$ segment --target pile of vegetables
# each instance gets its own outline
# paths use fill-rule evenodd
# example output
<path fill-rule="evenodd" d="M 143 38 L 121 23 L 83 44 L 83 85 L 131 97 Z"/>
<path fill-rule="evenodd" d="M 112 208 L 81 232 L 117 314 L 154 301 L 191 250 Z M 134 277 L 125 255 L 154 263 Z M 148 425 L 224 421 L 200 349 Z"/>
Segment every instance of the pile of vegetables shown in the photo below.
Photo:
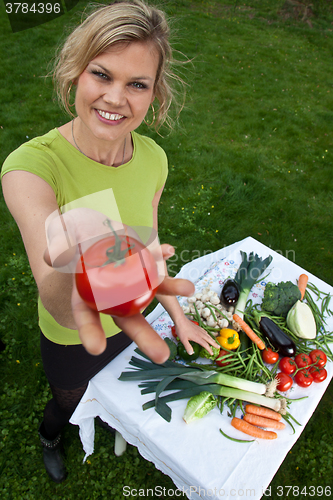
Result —
<path fill-rule="evenodd" d="M 288 411 L 291 400 L 285 394 L 294 383 L 306 388 L 313 382 L 319 383 L 326 379 L 327 373 L 324 367 L 328 359 L 333 361 L 333 354 L 328 344 L 333 341 L 333 333 L 326 331 L 325 316 L 333 314 L 329 307 L 331 294 L 324 294 L 311 284 L 305 274 L 301 275 L 296 285 L 291 282 L 267 283 L 261 304 L 253 304 L 248 300 L 251 289 L 259 280 L 263 282 L 263 275 L 272 260 L 271 256 L 264 259 L 252 253 L 241 252 L 242 260 L 234 279 L 229 277 L 223 285 L 220 295 L 207 288 L 191 297 L 183 308 L 185 314 L 215 338 L 222 348 L 214 350 L 212 357 L 203 347 L 191 341 L 194 353 L 189 355 L 178 338 L 175 327 L 171 328 L 173 339 L 166 338 L 170 348 L 170 358 L 164 365 L 156 365 L 150 361 L 133 356 L 130 364 L 135 369 L 121 373 L 120 380 L 138 380 L 142 394 L 155 393 L 154 398 L 143 405 L 144 410 L 154 408 L 165 420 L 170 421 L 172 412 L 167 403 L 181 399 L 189 399 L 183 417 L 186 424 L 202 417 L 217 407 L 222 412 L 224 408 L 228 408 L 232 426 L 246 434 L 265 439 L 275 439 L 278 435 L 273 431 L 266 431 L 261 428 L 283 429 L 286 425 L 279 421 L 284 418 L 293 428 L 292 421 L 298 423 Z M 242 411 L 242 418 L 235 417 L 238 409 Z M 210 362 L 201 363 L 199 358 L 208 358 Z M 237 441 L 250 442 L 231 438 L 220 429 L 223 435 Z M 247 403 L 244 411 L 243 402 Z M 145 356 L 137 350 L 138 355 Z"/>

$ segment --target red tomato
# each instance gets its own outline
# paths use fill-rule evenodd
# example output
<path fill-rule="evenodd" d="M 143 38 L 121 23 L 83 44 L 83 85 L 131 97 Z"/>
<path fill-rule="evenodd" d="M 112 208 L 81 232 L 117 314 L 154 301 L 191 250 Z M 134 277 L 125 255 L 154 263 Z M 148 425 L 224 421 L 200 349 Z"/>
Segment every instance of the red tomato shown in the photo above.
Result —
<path fill-rule="evenodd" d="M 310 356 L 304 353 L 299 353 L 301 354 L 297 354 L 295 358 L 295 362 L 298 368 L 302 368 L 309 367 L 312 363 Z"/>
<path fill-rule="evenodd" d="M 297 367 L 296 363 L 295 362 L 292 358 L 288 357 L 284 357 L 280 360 L 279 365 L 279 367 L 282 372 L 288 375 L 290 375 L 294 373 L 296 371 Z"/>
<path fill-rule="evenodd" d="M 318 349 L 314 349 L 316 350 L 312 350 L 309 355 L 313 364 L 317 365 L 315 366 L 323 367 L 325 366 L 327 361 L 327 357 L 325 353 L 322 351 Z"/>
<path fill-rule="evenodd" d="M 173 337 L 177 338 L 178 336 L 176 332 L 176 328 L 173 324 L 173 326 L 171 326 L 171 332 L 173 336 Z"/>
<path fill-rule="evenodd" d="M 263 361 L 267 364 L 273 364 L 277 362 L 279 358 L 279 354 L 271 349 L 272 348 L 264 348 L 266 349 L 262 350 L 262 355 Z"/>
<path fill-rule="evenodd" d="M 281 372 L 277 374 L 277 375 L 278 382 L 277 389 L 282 392 L 285 392 L 290 389 L 293 384 L 293 379 L 288 375 L 282 372 Z"/>
<path fill-rule="evenodd" d="M 326 369 L 318 366 L 312 366 L 309 371 L 313 378 L 313 380 L 314 382 L 319 383 L 323 381 L 327 378 L 327 373 Z"/>
<path fill-rule="evenodd" d="M 222 349 L 221 349 L 219 353 L 219 355 L 217 359 L 215 361 L 216 364 L 221 367 L 224 367 L 230 364 L 230 358 L 227 358 L 227 360 L 220 359 L 220 361 L 218 358 L 223 357 L 228 354 L 230 354 L 229 352 Z"/>
<path fill-rule="evenodd" d="M 294 378 L 295 382 L 301 387 L 308 387 L 312 384 L 313 380 L 313 378 L 309 370 L 305 369 L 298 372 L 297 372 Z"/>
<path fill-rule="evenodd" d="M 158 270 L 155 260 L 151 253 L 142 243 L 131 237 L 118 235 L 104 238 L 94 244 L 85 251 L 78 262 L 75 275 L 76 285 L 81 298 L 93 309 L 103 313 L 121 317 L 137 314 L 150 304 L 154 297 L 159 283 Z M 113 262 L 109 259 L 116 255 L 120 253 L 121 260 Z"/>

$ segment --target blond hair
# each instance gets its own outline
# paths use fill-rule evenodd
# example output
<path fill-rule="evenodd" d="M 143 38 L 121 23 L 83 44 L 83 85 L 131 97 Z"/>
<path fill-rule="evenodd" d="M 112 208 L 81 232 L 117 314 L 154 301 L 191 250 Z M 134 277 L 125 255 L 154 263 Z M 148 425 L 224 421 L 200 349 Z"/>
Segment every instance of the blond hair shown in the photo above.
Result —
<path fill-rule="evenodd" d="M 170 30 L 164 12 L 148 5 L 143 0 L 126 0 L 114 2 L 110 5 L 95 5 L 93 12 L 68 36 L 57 58 L 53 76 L 56 90 L 60 102 L 68 113 L 74 116 L 71 110 L 70 99 L 72 84 L 86 68 L 90 61 L 116 44 L 135 42 L 152 42 L 159 53 L 159 63 L 155 83 L 154 91 L 159 104 L 154 125 L 157 130 L 164 123 L 172 127 L 172 121 L 169 111 L 172 102 L 176 101 L 175 96 L 176 92 L 173 88 L 172 81 L 180 82 L 184 91 L 184 83 L 174 72 L 172 68 L 174 62 L 171 46 L 169 40 Z"/>

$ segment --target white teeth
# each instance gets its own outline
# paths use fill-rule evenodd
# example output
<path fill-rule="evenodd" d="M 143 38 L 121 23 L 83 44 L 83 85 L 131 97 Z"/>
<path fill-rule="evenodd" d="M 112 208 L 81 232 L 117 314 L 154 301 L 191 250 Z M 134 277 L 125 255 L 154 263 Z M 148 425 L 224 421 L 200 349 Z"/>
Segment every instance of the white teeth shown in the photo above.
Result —
<path fill-rule="evenodd" d="M 100 114 L 99 115 L 108 120 L 115 121 L 119 120 L 124 117 L 122 116 L 124 115 L 114 114 L 110 114 L 110 113 L 99 110 L 96 111 Z"/>

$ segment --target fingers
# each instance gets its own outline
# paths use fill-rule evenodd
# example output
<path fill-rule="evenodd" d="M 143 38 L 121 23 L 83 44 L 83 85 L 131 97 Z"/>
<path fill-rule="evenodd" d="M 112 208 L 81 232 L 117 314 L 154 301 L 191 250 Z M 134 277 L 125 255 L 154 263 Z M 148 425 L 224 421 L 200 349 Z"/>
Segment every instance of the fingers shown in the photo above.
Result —
<path fill-rule="evenodd" d="M 92 355 L 99 355 L 103 353 L 107 346 L 107 342 L 105 334 L 102 328 L 97 325 L 93 323 L 86 323 L 81 326 L 78 330 L 80 339 L 86 351 Z"/>
<path fill-rule="evenodd" d="M 176 278 L 171 278 L 167 276 L 160 284 L 157 289 L 157 294 L 166 295 L 174 295 L 187 296 L 189 297 L 193 295 L 195 291 L 195 287 L 193 283 L 188 280 Z"/>
<path fill-rule="evenodd" d="M 62 214 L 57 211 L 53 212 L 47 219 L 45 224 L 47 241 L 47 249 L 44 254 L 44 258 L 45 262 L 60 271 L 69 273 L 75 271 L 76 264 L 79 257 L 78 245 L 80 244 L 82 252 L 83 252 L 94 243 L 100 239 L 110 235 L 110 228 L 105 224 L 107 217 L 102 213 L 91 209 L 81 208 L 74 208 Z M 112 221 L 112 226 L 115 231 L 123 230 L 124 226 L 118 222 Z"/>
<path fill-rule="evenodd" d="M 74 283 L 72 297 L 72 307 L 73 315 L 78 331 L 80 339 L 87 352 L 93 355 L 98 355 L 104 352 L 107 344 L 106 337 L 101 325 L 99 314 L 96 310 L 95 312 L 84 303 L 78 293 Z"/>
<path fill-rule="evenodd" d="M 53 252 L 51 251 L 53 255 L 53 261 L 51 258 L 49 248 L 46 249 L 43 257 L 45 262 L 51 267 L 57 268 L 61 268 L 67 266 L 71 262 L 72 262 L 75 257 L 77 253 L 77 246 L 71 246 L 67 245 L 65 246 L 62 238 L 58 242 L 56 238 L 52 242 L 52 246 Z"/>
<path fill-rule="evenodd" d="M 154 362 L 159 364 L 163 363 L 168 359 L 170 352 L 166 343 L 148 323 L 144 317 L 140 314 L 138 314 L 133 316 L 121 318 L 119 317 L 113 318 L 118 327 L 134 341 L 140 350 L 144 353 Z"/>
<path fill-rule="evenodd" d="M 214 339 L 202 328 L 196 324 L 186 318 L 186 321 L 181 323 L 177 325 L 177 332 L 180 340 L 183 344 L 188 354 L 193 354 L 193 349 L 189 341 L 193 341 L 204 347 L 212 356 L 213 352 L 211 346 L 215 347 L 220 349 L 220 346 L 215 339 Z"/>
<path fill-rule="evenodd" d="M 157 290 L 157 294 L 164 295 L 170 295 L 191 296 L 194 294 L 195 290 L 193 283 L 188 280 L 176 278 L 170 278 L 167 274 L 166 268 L 164 273 L 165 277 L 159 286 Z M 161 252 L 164 260 L 166 260 L 174 255 L 175 251 L 174 247 L 168 244 L 162 244 L 160 247 Z"/>
<path fill-rule="evenodd" d="M 172 246 L 168 244 L 162 244 L 161 246 L 161 250 L 164 261 L 165 260 L 172 257 L 175 253 L 175 248 Z"/>
<path fill-rule="evenodd" d="M 46 222 L 47 250 L 44 253 L 44 260 L 50 267 L 59 268 L 68 265 L 73 259 L 77 251 L 75 227 L 70 218 L 66 217 L 66 214 L 63 215 L 57 212 L 53 212 L 48 218 Z"/>

